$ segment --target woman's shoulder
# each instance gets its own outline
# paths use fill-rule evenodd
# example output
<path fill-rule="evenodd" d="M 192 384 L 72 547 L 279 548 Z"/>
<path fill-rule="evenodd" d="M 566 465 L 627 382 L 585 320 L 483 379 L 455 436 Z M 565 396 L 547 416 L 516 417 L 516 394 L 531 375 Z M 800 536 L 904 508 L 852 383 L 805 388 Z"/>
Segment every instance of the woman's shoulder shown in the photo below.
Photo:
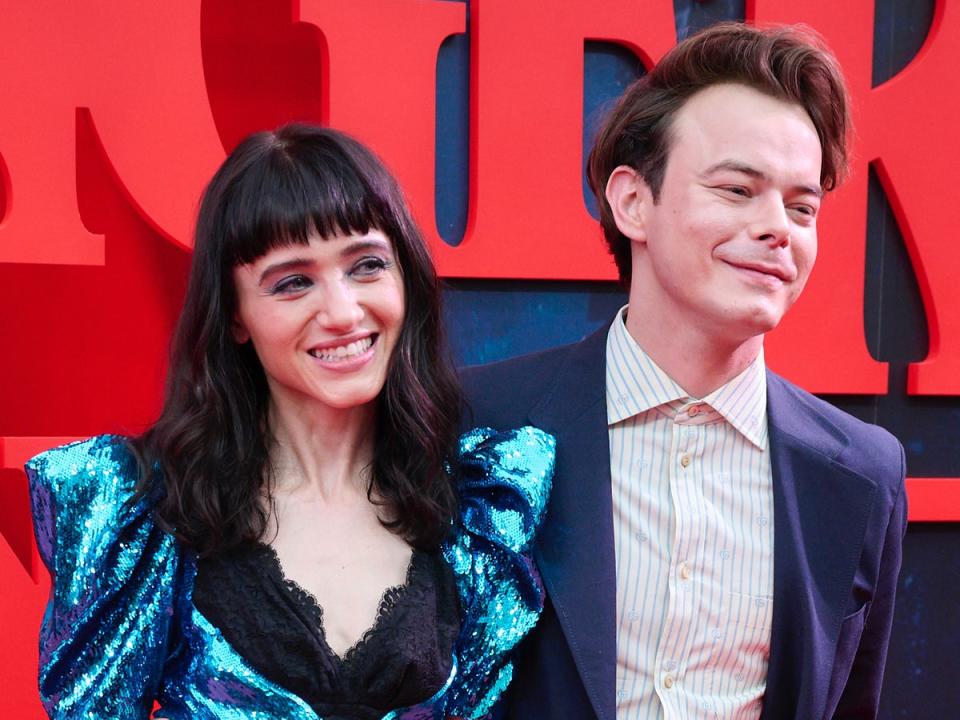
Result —
<path fill-rule="evenodd" d="M 159 686 L 178 595 L 185 586 L 182 553 L 173 537 L 162 532 L 152 520 L 153 501 L 135 496 L 140 463 L 127 438 L 116 435 L 103 435 L 47 450 L 26 462 L 38 552 L 51 574 L 51 594 L 40 632 L 40 696 L 51 717 L 143 717 Z"/>
<path fill-rule="evenodd" d="M 57 486 L 106 473 L 128 476 L 137 469 L 136 458 L 129 444 L 128 438 L 120 435 L 105 434 L 55 447 L 40 453 L 27 461 L 25 468 L 31 480 L 43 481 L 52 486 Z"/>
<path fill-rule="evenodd" d="M 82 543 L 84 547 L 98 547 L 116 536 L 120 529 L 136 519 L 149 517 L 149 501 L 133 502 L 139 475 L 139 463 L 126 437 L 117 435 L 100 435 L 47 450 L 30 459 L 24 467 L 28 478 L 35 531 L 41 555 L 49 566 L 56 552 L 53 546 L 65 543 Z"/>
<path fill-rule="evenodd" d="M 460 598 L 461 626 L 457 648 L 458 673 L 447 694 L 445 711 L 448 716 L 480 717 L 490 710 L 512 678 L 511 652 L 536 623 L 544 606 L 545 592 L 531 555 L 531 546 L 547 509 L 555 459 L 555 438 L 541 430 L 530 426 L 498 431 L 488 428 L 475 428 L 461 436 L 457 482 L 460 498 L 460 518 L 443 551 L 453 572 Z"/>
<path fill-rule="evenodd" d="M 96 505 L 102 513 L 110 507 L 119 509 L 133 496 L 139 476 L 139 463 L 126 436 L 104 434 L 53 448 L 34 456 L 25 465 L 34 502 L 45 497 L 55 501 L 60 512 L 71 510 L 76 511 Z"/>
<path fill-rule="evenodd" d="M 532 426 L 526 426 L 500 431 L 485 427 L 474 428 L 460 437 L 457 486 L 460 496 L 461 524 L 469 532 L 481 536 L 510 551 L 519 552 L 527 548 L 541 523 L 548 503 L 556 455 L 555 441 L 552 435 Z"/>

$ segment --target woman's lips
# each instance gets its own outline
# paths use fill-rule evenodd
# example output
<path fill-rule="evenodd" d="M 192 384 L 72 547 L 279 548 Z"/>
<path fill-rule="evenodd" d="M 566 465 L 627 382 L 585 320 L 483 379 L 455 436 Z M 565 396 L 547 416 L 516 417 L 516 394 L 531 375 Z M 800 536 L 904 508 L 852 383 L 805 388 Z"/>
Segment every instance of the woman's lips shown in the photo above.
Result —
<path fill-rule="evenodd" d="M 363 354 L 372 346 L 375 340 L 375 335 L 371 335 L 355 340 L 351 342 L 338 345 L 319 348 L 314 348 L 308 351 L 312 356 L 325 361 L 333 361 L 349 359 Z"/>
<path fill-rule="evenodd" d="M 374 356 L 379 335 L 375 332 L 365 337 L 336 345 L 329 344 L 324 346 L 310 349 L 308 353 L 317 364 L 327 369 L 343 372 L 353 371 L 366 365 Z"/>

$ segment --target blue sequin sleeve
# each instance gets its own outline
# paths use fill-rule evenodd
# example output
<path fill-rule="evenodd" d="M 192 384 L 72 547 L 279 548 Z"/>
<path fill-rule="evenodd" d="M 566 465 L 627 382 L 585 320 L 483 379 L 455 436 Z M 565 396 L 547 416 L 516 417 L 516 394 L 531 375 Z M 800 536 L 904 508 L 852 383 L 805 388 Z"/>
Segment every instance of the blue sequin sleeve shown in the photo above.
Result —
<path fill-rule="evenodd" d="M 545 513 L 552 480 L 555 457 L 554 437 L 536 428 L 526 427 L 499 433 L 483 427 L 464 434 L 460 442 L 460 478 L 461 521 L 453 538 L 443 550 L 459 584 L 463 622 L 457 645 L 459 671 L 446 697 L 445 712 L 447 717 L 484 718 L 512 679 L 511 652 L 536 623 L 543 609 L 545 592 L 530 552 L 532 541 Z"/>
<path fill-rule="evenodd" d="M 131 502 L 138 471 L 137 464 L 122 437 L 102 436 L 45 452 L 29 461 L 26 467 L 30 487 L 34 526 L 40 554 L 50 573 L 53 587 L 40 632 L 40 695 L 48 714 L 59 719 L 83 718 L 140 719 L 149 717 L 162 675 L 182 561 L 173 538 L 157 529 L 152 521 L 149 501 Z"/>

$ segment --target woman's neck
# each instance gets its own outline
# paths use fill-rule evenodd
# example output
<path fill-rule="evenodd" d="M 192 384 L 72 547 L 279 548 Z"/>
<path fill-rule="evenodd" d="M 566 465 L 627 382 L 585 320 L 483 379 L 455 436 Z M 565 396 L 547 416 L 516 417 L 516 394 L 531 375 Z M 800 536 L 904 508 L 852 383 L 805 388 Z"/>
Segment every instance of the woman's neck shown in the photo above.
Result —
<path fill-rule="evenodd" d="M 271 402 L 269 413 L 273 442 L 271 458 L 275 471 L 275 491 L 320 499 L 344 499 L 362 492 L 365 496 L 370 478 L 365 471 L 373 460 L 375 425 L 375 405 L 371 403 L 354 408 L 336 409 L 314 403 Z"/>

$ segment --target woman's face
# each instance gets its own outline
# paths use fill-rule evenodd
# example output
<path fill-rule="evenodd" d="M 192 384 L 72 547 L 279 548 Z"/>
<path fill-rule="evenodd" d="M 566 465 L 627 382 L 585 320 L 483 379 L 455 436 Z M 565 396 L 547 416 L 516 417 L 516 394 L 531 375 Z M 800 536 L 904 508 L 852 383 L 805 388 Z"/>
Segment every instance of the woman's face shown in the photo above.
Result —
<path fill-rule="evenodd" d="M 251 341 L 265 372 L 273 403 L 299 405 L 317 403 L 331 409 L 349 409 L 371 403 L 383 389 L 390 359 L 399 336 L 405 313 L 402 275 L 390 240 L 375 228 L 364 234 L 339 235 L 326 240 L 314 235 L 307 244 L 276 248 L 249 264 L 236 266 L 233 275 L 237 296 L 237 310 L 232 331 L 237 342 Z"/>

